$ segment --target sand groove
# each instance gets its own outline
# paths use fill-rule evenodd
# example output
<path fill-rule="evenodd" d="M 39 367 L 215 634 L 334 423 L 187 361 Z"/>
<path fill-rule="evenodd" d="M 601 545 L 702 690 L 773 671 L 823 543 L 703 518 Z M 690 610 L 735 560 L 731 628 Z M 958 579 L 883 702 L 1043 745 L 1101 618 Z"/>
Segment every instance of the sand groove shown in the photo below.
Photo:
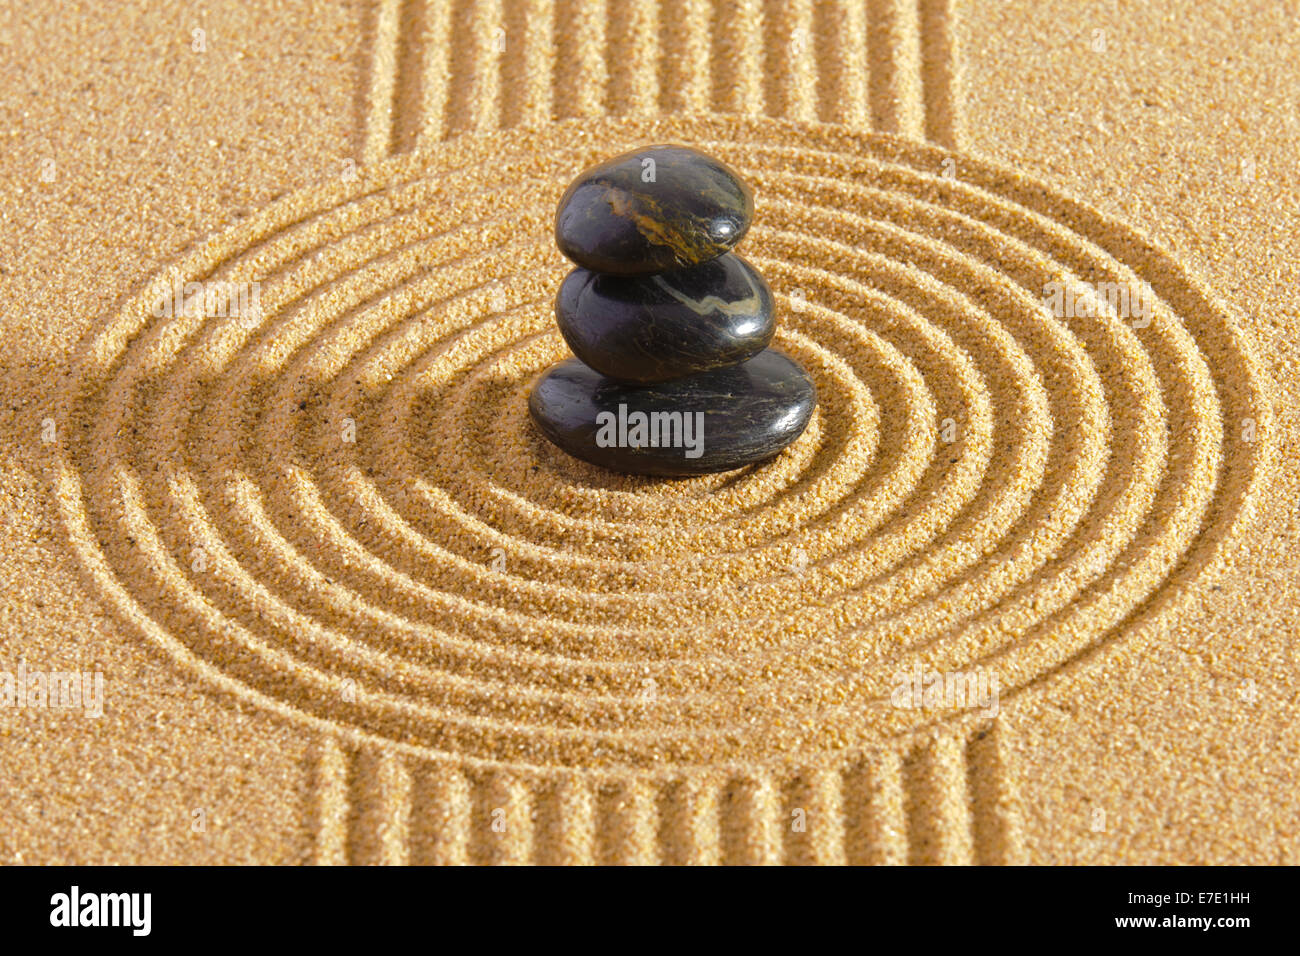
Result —
<path fill-rule="evenodd" d="M 829 45 L 817 53 L 837 68 L 814 70 L 817 93 L 817 119 L 861 129 L 871 129 L 867 35 L 868 31 L 867 6 L 860 0 L 837 0 L 837 2 L 816 4 L 814 14 L 817 19 L 809 43 L 816 43 L 818 38 L 827 37 Z"/>
<path fill-rule="evenodd" d="M 913 669 L 996 672 L 1004 703 L 1136 628 L 1157 630 L 1220 555 L 1268 463 L 1271 421 L 1254 366 L 1229 317 L 1165 255 L 1125 228 L 1016 174 L 962 157 L 960 180 L 944 177 L 944 149 L 763 119 L 623 119 L 461 139 L 366 170 L 359 181 L 295 194 L 198 249 L 133 298 L 89 340 L 57 399 L 57 419 L 91 423 L 52 451 L 52 479 L 70 536 L 93 584 L 131 625 L 209 683 L 325 731 L 315 823 L 322 862 L 527 862 L 553 852 L 572 862 L 961 862 L 1016 859 L 1020 852 L 1000 731 L 978 738 L 981 717 L 964 707 L 899 708 L 890 693 Z M 564 267 L 550 244 L 550 212 L 571 170 L 614 148 L 668 138 L 695 141 L 741 168 L 763 199 L 747 252 L 771 279 L 785 312 L 780 344 L 813 371 L 823 403 L 807 434 L 775 463 L 731 474 L 664 484 L 612 475 L 563 457 L 531 430 L 525 410 L 529 382 L 563 353 L 549 304 Z M 1156 313 L 1140 328 L 1111 311 L 1058 319 L 1042 306 L 1046 282 L 1115 281 L 1151 289 Z M 260 315 L 156 314 L 155 302 L 177 282 L 260 282 Z M 823 824 L 791 830 L 795 810 Z"/>
<path fill-rule="evenodd" d="M 365 162 L 374 162 L 383 159 L 393 151 L 394 126 L 396 115 L 400 112 L 397 97 L 402 26 L 402 0 L 383 0 L 376 7 L 368 78 L 369 85 L 364 122 L 365 130 L 362 148 L 362 157 Z"/>

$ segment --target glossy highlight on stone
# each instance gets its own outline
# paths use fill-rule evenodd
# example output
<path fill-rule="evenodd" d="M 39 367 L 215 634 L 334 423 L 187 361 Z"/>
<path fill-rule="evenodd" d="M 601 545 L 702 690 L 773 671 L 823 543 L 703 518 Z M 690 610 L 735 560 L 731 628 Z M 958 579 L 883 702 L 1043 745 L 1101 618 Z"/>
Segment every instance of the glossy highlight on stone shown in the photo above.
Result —
<path fill-rule="evenodd" d="M 746 362 L 650 386 L 635 386 L 613 381 L 573 358 L 547 369 L 536 384 L 529 398 L 530 415 L 546 436 L 565 452 L 596 465 L 626 473 L 663 476 L 689 476 L 730 470 L 772 458 L 798 438 L 810 419 L 816 403 L 815 385 L 800 366 L 780 352 L 768 349 Z"/>
<path fill-rule="evenodd" d="M 649 146 L 610 159 L 583 172 L 568 188 L 559 203 L 556 220 L 556 241 L 561 252 L 580 266 L 599 272 L 620 275 L 644 275 L 701 264 L 726 252 L 742 238 L 753 220 L 753 194 L 734 172 L 719 161 L 685 146 Z"/>
<path fill-rule="evenodd" d="M 659 382 L 744 361 L 767 348 L 775 329 L 775 308 L 772 293 L 760 275 L 742 257 L 729 253 L 701 265 L 644 277 L 614 276 L 577 268 L 566 277 L 557 296 L 555 310 L 560 331 L 576 356 L 597 371 L 619 381 L 642 384 Z"/>

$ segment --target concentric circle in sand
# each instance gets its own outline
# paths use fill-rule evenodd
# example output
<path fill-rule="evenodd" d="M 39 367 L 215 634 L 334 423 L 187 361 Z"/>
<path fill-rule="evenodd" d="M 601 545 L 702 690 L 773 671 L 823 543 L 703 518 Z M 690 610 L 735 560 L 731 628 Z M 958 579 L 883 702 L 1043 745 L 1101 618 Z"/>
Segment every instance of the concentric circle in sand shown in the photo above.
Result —
<path fill-rule="evenodd" d="M 69 531 L 94 583 L 136 628 L 211 681 L 294 717 L 423 753 L 536 766 L 671 766 L 836 758 L 962 715 L 891 706 L 891 690 L 915 669 L 996 673 L 1004 698 L 1143 624 L 1150 609 L 1177 596 L 1216 559 L 1261 467 L 1269 412 L 1233 322 L 1170 258 L 1126 228 L 1011 171 L 902 140 L 758 119 L 597 120 L 462 140 L 365 170 L 358 179 L 292 195 L 201 246 L 131 299 L 88 342 L 60 402 L 60 418 L 85 425 L 58 449 L 53 473 Z M 550 305 L 566 266 L 551 242 L 553 205 L 573 172 L 603 156 L 664 140 L 688 143 L 727 160 L 754 185 L 760 213 L 742 250 L 770 280 L 782 307 L 777 343 L 813 373 L 821 405 L 805 435 L 773 463 L 723 475 L 663 482 L 615 475 L 564 456 L 531 427 L 525 406 L 530 382 L 566 353 Z M 1157 304 L 1148 324 L 1114 313 L 1057 318 L 1042 303 L 1049 282 L 1143 287 Z M 189 282 L 260 288 L 260 315 L 157 314 L 157 300 Z"/>

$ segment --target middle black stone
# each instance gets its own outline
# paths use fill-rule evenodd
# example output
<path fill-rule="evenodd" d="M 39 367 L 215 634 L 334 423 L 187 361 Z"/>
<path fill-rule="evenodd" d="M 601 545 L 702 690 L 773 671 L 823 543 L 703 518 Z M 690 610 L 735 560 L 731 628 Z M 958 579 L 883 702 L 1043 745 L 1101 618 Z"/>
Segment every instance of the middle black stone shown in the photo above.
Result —
<path fill-rule="evenodd" d="M 609 378 L 626 383 L 649 384 L 736 364 L 760 353 L 771 341 L 775 325 L 773 297 L 765 281 L 743 258 L 729 253 L 699 265 L 648 276 L 618 276 L 577 268 L 564 279 L 555 302 L 558 327 L 573 352 L 582 362 Z"/>

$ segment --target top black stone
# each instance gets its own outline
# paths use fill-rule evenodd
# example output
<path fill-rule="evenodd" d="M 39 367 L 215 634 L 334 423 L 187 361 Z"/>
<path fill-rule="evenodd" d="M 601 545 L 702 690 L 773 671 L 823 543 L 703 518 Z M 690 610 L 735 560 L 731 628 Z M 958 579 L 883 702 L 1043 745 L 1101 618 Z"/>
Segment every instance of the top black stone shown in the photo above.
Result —
<path fill-rule="evenodd" d="M 704 263 L 728 251 L 744 236 L 753 218 L 753 199 L 750 190 L 730 168 L 710 157 L 683 146 L 651 146 L 612 158 L 583 172 L 567 189 L 560 202 L 556 219 L 556 242 L 562 253 L 579 265 L 596 272 L 624 275 L 645 275 Z"/>

